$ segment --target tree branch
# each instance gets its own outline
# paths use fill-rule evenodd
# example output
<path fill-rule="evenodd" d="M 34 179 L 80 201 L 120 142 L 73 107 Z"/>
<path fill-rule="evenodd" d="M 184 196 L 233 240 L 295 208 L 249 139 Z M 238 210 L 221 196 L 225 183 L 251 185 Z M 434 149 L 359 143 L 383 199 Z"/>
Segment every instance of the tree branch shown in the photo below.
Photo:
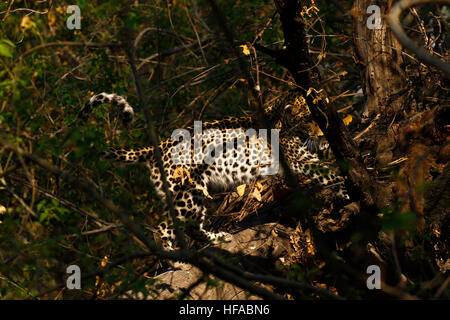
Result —
<path fill-rule="evenodd" d="M 286 53 L 283 65 L 287 67 L 298 85 L 301 86 L 311 112 L 315 120 L 326 137 L 342 171 L 349 179 L 351 183 L 347 183 L 347 187 L 355 200 L 362 199 L 364 205 L 368 208 L 383 207 L 384 199 L 377 185 L 368 172 L 363 163 L 361 155 L 354 142 L 347 128 L 339 116 L 335 105 L 328 97 L 322 83 L 320 75 L 310 56 L 306 39 L 305 25 L 301 16 L 302 6 L 301 0 L 274 0 L 280 19 L 285 39 Z"/>
<path fill-rule="evenodd" d="M 435 4 L 440 3 L 450 5 L 450 0 L 400 0 L 393 6 L 386 18 L 394 34 L 402 45 L 416 54 L 419 60 L 420 60 L 426 64 L 431 65 L 443 71 L 446 78 L 450 80 L 450 64 L 445 62 L 429 53 L 427 50 L 419 46 L 407 36 L 399 20 L 400 15 L 404 10 L 416 5 L 432 3 Z"/>
<path fill-rule="evenodd" d="M 250 280 L 247 279 L 240 274 L 234 273 L 229 270 L 218 265 L 200 252 L 188 249 L 173 251 L 167 251 L 160 248 L 144 234 L 136 224 L 130 220 L 124 212 L 114 205 L 112 201 L 103 197 L 90 183 L 83 181 L 60 169 L 52 165 L 46 160 L 24 150 L 23 149 L 8 142 L 0 137 L 0 143 L 6 150 L 10 150 L 18 155 L 35 163 L 49 172 L 69 182 L 82 190 L 88 195 L 111 212 L 120 220 L 127 230 L 143 243 L 148 250 L 148 255 L 154 255 L 164 259 L 189 263 L 197 267 L 204 272 L 214 275 L 223 280 L 235 284 L 241 288 L 266 299 L 283 299 L 283 297 L 255 284 Z"/>
<path fill-rule="evenodd" d="M 163 191 L 165 195 L 165 201 L 169 210 L 169 214 L 173 221 L 175 233 L 178 243 L 182 250 L 187 249 L 187 244 L 183 233 L 179 225 L 179 221 L 176 214 L 173 201 L 173 195 L 169 188 L 166 173 L 164 169 L 161 152 L 159 148 L 159 140 L 151 120 L 147 102 L 144 96 L 144 92 L 142 86 L 137 70 L 135 59 L 136 47 L 135 47 L 131 31 L 127 25 L 126 20 L 121 33 L 127 58 L 133 75 L 136 91 L 139 101 L 139 108 L 143 116 L 145 123 L 145 128 L 151 145 L 154 149 L 154 153 L 158 169 L 161 175 L 162 185 Z M 124 13 L 122 15 L 125 21 L 129 10 L 129 3 L 125 2 L 122 12 Z"/>
<path fill-rule="evenodd" d="M 101 48 L 108 47 L 119 47 L 122 45 L 119 43 L 105 43 L 83 42 L 61 41 L 57 42 L 55 42 L 45 43 L 37 46 L 29 50 L 22 54 L 19 58 L 19 60 L 32 53 L 41 49 L 50 47 L 61 46 L 72 46 L 93 47 L 97 47 Z"/>

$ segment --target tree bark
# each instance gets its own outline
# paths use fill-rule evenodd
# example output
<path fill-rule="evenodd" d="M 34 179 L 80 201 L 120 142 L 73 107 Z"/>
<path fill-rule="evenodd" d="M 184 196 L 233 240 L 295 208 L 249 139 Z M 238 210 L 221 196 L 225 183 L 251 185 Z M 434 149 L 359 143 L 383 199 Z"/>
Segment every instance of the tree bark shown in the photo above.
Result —
<path fill-rule="evenodd" d="M 353 34 L 355 47 L 355 54 L 361 67 L 361 75 L 364 85 L 364 91 L 366 98 L 364 116 L 372 118 L 379 113 L 386 116 L 398 112 L 403 106 L 405 96 L 401 94 L 406 85 L 405 80 L 404 63 L 402 55 L 402 47 L 391 31 L 385 18 L 392 5 L 392 0 L 355 0 L 352 11 L 354 18 L 353 28 L 354 30 Z M 369 17 L 375 13 L 367 13 L 367 8 L 372 5 L 377 5 L 380 9 L 380 24 L 375 28 L 369 28 L 368 25 L 372 20 L 368 21 Z"/>

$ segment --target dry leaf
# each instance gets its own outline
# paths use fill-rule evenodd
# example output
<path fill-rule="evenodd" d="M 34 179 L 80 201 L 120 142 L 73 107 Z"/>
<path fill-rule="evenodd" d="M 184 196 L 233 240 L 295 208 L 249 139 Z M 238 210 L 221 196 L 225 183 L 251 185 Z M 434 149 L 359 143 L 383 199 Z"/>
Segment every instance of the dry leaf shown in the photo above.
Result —
<path fill-rule="evenodd" d="M 239 196 L 242 197 L 244 195 L 246 187 L 246 184 L 241 184 L 243 185 L 239 185 L 236 189 Z"/>
<path fill-rule="evenodd" d="M 56 25 L 57 19 L 55 15 L 52 11 L 49 11 L 48 14 L 48 25 L 51 27 L 55 25 Z"/>
<path fill-rule="evenodd" d="M 322 52 L 317 56 L 319 57 L 317 57 L 319 62 L 325 58 L 326 56 L 326 52 Z"/>
<path fill-rule="evenodd" d="M 310 87 L 307 92 L 306 96 L 309 96 L 313 90 L 316 94 L 322 93 L 321 92 L 324 90 L 322 89 L 318 90 L 314 89 L 316 88 Z"/>
<path fill-rule="evenodd" d="M 440 237 L 441 233 L 440 233 L 439 229 L 435 228 L 433 229 L 433 233 L 434 233 L 436 237 Z"/>
<path fill-rule="evenodd" d="M 55 8 L 56 12 L 57 12 L 61 14 L 66 14 L 66 9 L 68 9 L 64 6 L 65 7 L 57 7 Z"/>
<path fill-rule="evenodd" d="M 315 255 L 315 250 L 314 245 L 312 241 L 311 233 L 310 229 L 307 229 L 305 232 L 308 253 L 311 255 Z"/>
<path fill-rule="evenodd" d="M 260 193 L 259 190 L 255 188 L 252 194 L 252 196 L 260 202 L 262 198 Z"/>
<path fill-rule="evenodd" d="M 248 45 L 240 45 L 240 46 L 242 49 L 244 55 L 250 55 L 250 51 L 247 46 Z"/>
<path fill-rule="evenodd" d="M 107 265 L 108 261 L 109 260 L 107 256 L 106 256 L 102 259 L 101 263 L 101 267 L 105 267 Z"/>
<path fill-rule="evenodd" d="M 347 115 L 343 120 L 344 124 L 347 126 L 351 123 L 353 119 L 352 115 Z"/>
<path fill-rule="evenodd" d="M 28 17 L 30 16 L 24 16 L 21 21 L 20 26 L 22 30 L 23 31 L 24 31 L 34 26 L 35 26 L 35 24 L 33 20 Z"/>

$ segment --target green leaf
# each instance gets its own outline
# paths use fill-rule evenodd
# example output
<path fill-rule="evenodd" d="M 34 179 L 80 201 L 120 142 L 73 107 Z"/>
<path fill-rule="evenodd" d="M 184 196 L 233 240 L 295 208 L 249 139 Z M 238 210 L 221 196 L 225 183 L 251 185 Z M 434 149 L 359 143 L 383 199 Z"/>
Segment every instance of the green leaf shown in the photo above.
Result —
<path fill-rule="evenodd" d="M 42 222 L 46 219 L 49 214 L 49 213 L 48 211 L 44 211 L 40 216 L 39 221 Z"/>
<path fill-rule="evenodd" d="M 14 48 L 15 46 L 15 44 L 9 40 L 7 39 L 0 39 L 0 42 L 2 42 Z"/>
<path fill-rule="evenodd" d="M 41 211 L 42 207 L 47 203 L 45 202 L 47 201 L 43 200 L 42 201 L 38 203 L 36 209 L 37 207 L 37 211 Z"/>
<path fill-rule="evenodd" d="M 12 54 L 10 50 L 8 45 L 1 43 L 0 44 L 0 55 L 8 57 L 12 57 Z"/>

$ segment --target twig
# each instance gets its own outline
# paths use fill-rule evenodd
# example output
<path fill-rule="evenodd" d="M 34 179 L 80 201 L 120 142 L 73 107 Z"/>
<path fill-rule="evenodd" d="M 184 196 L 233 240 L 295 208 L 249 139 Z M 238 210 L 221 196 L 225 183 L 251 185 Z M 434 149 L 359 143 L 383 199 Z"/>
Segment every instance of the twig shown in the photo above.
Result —
<path fill-rule="evenodd" d="M 196 5 L 194 0 L 191 0 L 192 5 L 194 10 L 195 15 L 197 18 L 202 24 L 208 32 L 211 32 L 211 30 L 207 24 L 205 22 L 200 16 L 198 12 L 198 9 Z"/>
<path fill-rule="evenodd" d="M 237 61 L 242 76 L 246 79 L 250 89 L 248 93 L 251 98 L 253 99 L 257 117 L 261 125 L 262 125 L 266 128 L 272 128 L 264 113 L 262 101 L 250 74 L 240 54 L 238 53 L 234 44 L 234 39 L 232 31 L 228 27 L 226 21 L 215 0 L 208 0 L 215 16 L 218 24 L 222 30 L 229 47 Z M 295 189 L 298 186 L 298 182 L 295 178 L 290 167 L 289 168 L 284 155 L 281 151 L 279 155 L 281 167 L 283 168 L 287 184 Z"/>
<path fill-rule="evenodd" d="M 243 275 L 247 278 L 257 281 L 274 285 L 287 288 L 301 290 L 301 291 L 305 290 L 313 292 L 321 296 L 333 299 L 342 300 L 344 299 L 327 290 L 310 285 L 302 282 L 285 279 L 269 275 L 256 274 L 248 272 L 242 269 L 236 265 L 232 265 L 227 263 L 213 255 L 207 251 L 204 251 L 206 255 L 213 260 L 218 264 L 235 272 Z"/>
<path fill-rule="evenodd" d="M 449 285 L 450 283 L 450 276 L 448 276 L 437 291 L 433 298 L 437 300 L 446 289 Z"/>
<path fill-rule="evenodd" d="M 402 45 L 412 51 L 417 55 L 418 59 L 425 63 L 433 66 L 443 71 L 444 71 L 444 75 L 448 78 L 450 78 L 450 64 L 449 64 L 434 56 L 430 54 L 427 50 L 422 47 L 420 47 L 415 43 L 408 37 L 400 23 L 399 18 L 402 11 L 416 5 L 423 4 L 432 3 L 436 4 L 440 3 L 443 4 L 450 5 L 450 0 L 400 0 L 394 4 L 386 18 L 394 34 Z"/>
<path fill-rule="evenodd" d="M 56 81 L 54 85 L 55 86 L 62 80 L 64 80 L 67 76 L 83 66 L 87 63 L 93 60 L 93 58 L 90 58 L 86 60 L 70 70 L 70 71 L 67 72 Z"/>
<path fill-rule="evenodd" d="M 181 288 L 182 293 L 178 298 L 178 300 L 183 300 L 187 297 L 190 296 L 190 292 L 196 287 L 201 284 L 204 280 L 203 275 L 196 280 L 196 281 L 191 284 L 186 288 Z"/>
<path fill-rule="evenodd" d="M 394 233 L 394 232 L 390 231 L 388 236 L 389 236 L 391 243 L 391 250 L 393 258 L 394 263 L 395 271 L 397 275 L 398 279 L 397 287 L 399 287 L 403 289 L 405 288 L 407 283 L 407 279 L 405 275 L 402 272 L 400 262 L 397 251 L 396 240 Z"/>
<path fill-rule="evenodd" d="M 204 52 L 202 46 L 201 40 L 194 23 L 193 22 L 186 4 L 186 0 L 184 0 L 184 8 L 190 24 L 195 34 L 203 59 L 205 63 L 205 65 L 209 65 L 208 64 L 205 53 Z"/>
<path fill-rule="evenodd" d="M 199 252 L 187 249 L 186 250 L 166 251 L 159 247 L 147 237 L 145 236 L 137 225 L 129 219 L 127 215 L 114 205 L 112 201 L 103 197 L 92 185 L 71 175 L 54 166 L 47 161 L 12 144 L 0 137 L 0 145 L 35 163 L 49 172 L 71 183 L 82 190 L 88 195 L 115 215 L 123 224 L 128 231 L 144 244 L 148 251 L 145 255 L 154 255 L 166 259 L 184 262 L 192 264 L 206 273 L 212 274 L 226 281 L 234 284 L 254 294 L 267 299 L 283 299 L 283 297 L 271 292 L 266 289 L 255 284 L 241 275 L 233 273 L 213 263 L 207 258 Z"/>
<path fill-rule="evenodd" d="M 157 166 L 161 175 L 162 185 L 165 196 L 166 203 L 173 222 L 177 239 L 181 248 L 186 250 L 187 246 L 186 241 L 178 223 L 177 215 L 174 208 L 173 197 L 168 185 L 166 173 L 163 165 L 161 152 L 159 148 L 159 141 L 150 117 L 147 104 L 137 70 L 135 60 L 135 54 L 136 48 L 131 40 L 125 44 L 125 50 L 133 75 L 137 94 L 140 104 L 139 104 L 141 112 L 145 121 L 145 126 L 149 140 L 154 149 Z M 131 39 L 131 31 L 126 27 L 124 27 L 123 33 L 126 38 Z"/>
<path fill-rule="evenodd" d="M 172 32 L 167 30 L 154 27 L 149 27 L 142 30 L 135 39 L 134 44 L 135 47 L 138 47 L 138 45 L 142 38 L 147 32 L 151 31 L 159 33 L 168 34 L 166 35 L 176 36 L 176 34 Z M 191 41 L 193 40 L 187 37 L 183 37 L 187 40 Z"/>
<path fill-rule="evenodd" d="M 58 196 L 47 190 L 37 185 L 33 185 L 31 183 L 21 178 L 17 177 L 13 174 L 10 178 L 30 187 L 30 188 L 35 187 L 36 191 L 47 197 L 51 199 L 55 199 L 59 201 L 59 203 L 67 207 L 72 210 L 81 214 L 86 217 L 92 218 L 100 223 L 100 225 L 109 225 L 108 223 L 100 219 L 95 213 L 91 213 L 84 210 L 80 208 L 71 202 Z M 120 225 L 113 225 L 117 227 Z"/>
<path fill-rule="evenodd" d="M 356 136 L 353 138 L 355 141 L 359 140 L 362 136 L 372 129 L 373 125 L 374 127 L 376 123 L 379 118 L 380 118 L 381 114 L 377 114 L 377 115 L 374 120 L 373 120 L 369 126 Z"/>
<path fill-rule="evenodd" d="M 59 42 L 55 42 L 45 43 L 41 45 L 35 47 L 29 50 L 22 54 L 19 58 L 19 60 L 32 53 L 45 48 L 59 46 L 71 46 L 92 47 L 97 47 L 101 48 L 108 47 L 119 47 L 122 45 L 119 43 L 104 43 L 82 42 L 75 42 L 65 41 L 61 41 Z"/>
<path fill-rule="evenodd" d="M 145 64 L 153 60 L 158 58 L 159 59 L 163 57 L 169 56 L 183 51 L 196 45 L 200 43 L 197 42 L 192 42 L 185 45 L 172 48 L 167 50 L 160 53 L 156 53 L 142 60 L 141 61 L 140 63 L 137 67 L 138 70 Z M 200 44 L 203 45 L 208 44 L 211 40 L 210 36 L 205 38 L 201 39 Z"/>

